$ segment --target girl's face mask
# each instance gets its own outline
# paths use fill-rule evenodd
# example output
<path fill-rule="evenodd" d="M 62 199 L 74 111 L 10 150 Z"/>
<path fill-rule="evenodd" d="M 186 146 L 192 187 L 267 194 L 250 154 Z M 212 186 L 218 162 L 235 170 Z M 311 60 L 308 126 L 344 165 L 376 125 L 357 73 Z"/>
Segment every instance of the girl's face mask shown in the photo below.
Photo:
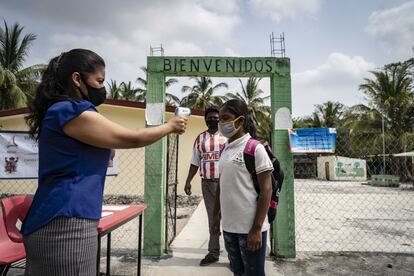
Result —
<path fill-rule="evenodd" d="M 219 132 L 224 136 L 228 138 L 230 138 L 236 134 L 239 131 L 240 127 L 238 128 L 235 127 L 235 121 L 236 121 L 242 116 L 239 116 L 239 117 L 231 121 L 226 122 L 218 124 Z"/>

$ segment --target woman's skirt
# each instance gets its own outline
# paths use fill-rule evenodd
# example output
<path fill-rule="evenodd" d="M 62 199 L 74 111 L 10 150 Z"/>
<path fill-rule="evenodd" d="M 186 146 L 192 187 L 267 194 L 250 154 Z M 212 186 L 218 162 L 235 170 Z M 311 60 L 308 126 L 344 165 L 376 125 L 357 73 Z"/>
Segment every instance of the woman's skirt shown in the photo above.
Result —
<path fill-rule="evenodd" d="M 26 265 L 25 276 L 87 276 L 96 275 L 96 269 L 98 238 L 97 228 L 99 221 L 95 220 L 77 218 L 61 217 L 57 217 L 45 226 L 29 235 L 24 236 L 24 244 L 26 252 Z"/>

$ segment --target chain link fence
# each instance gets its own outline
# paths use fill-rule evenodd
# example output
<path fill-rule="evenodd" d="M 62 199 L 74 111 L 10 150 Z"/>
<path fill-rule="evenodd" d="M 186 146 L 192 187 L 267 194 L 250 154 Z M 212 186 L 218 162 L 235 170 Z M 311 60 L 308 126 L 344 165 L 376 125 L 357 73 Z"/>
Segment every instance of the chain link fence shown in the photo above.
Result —
<path fill-rule="evenodd" d="M 108 205 L 113 204 L 138 204 L 144 202 L 144 186 L 145 164 L 145 148 L 129 149 L 116 150 L 114 159 L 117 173 L 113 176 L 107 176 L 104 193 L 104 204 Z M 137 251 L 138 245 L 138 228 L 139 224 L 138 217 L 113 232 L 111 238 L 111 243 L 112 256 L 122 262 L 131 262 L 131 266 L 136 266 Z M 37 187 L 37 179 L 2 179 L 0 182 L 0 198 L 7 196 L 19 194 L 34 194 Z M 102 247 L 101 256 L 106 258 L 106 235 L 102 239 Z M 101 261 L 102 267 L 104 266 L 104 261 Z M 114 267 L 116 263 L 113 259 Z"/>
<path fill-rule="evenodd" d="M 106 181 L 104 195 L 104 204 L 137 204 L 144 203 L 144 188 L 145 184 L 144 180 L 145 172 L 145 148 L 129 149 L 116 150 L 115 157 L 117 154 L 117 170 L 118 172 L 116 176 L 107 176 Z M 119 258 L 120 262 L 131 262 L 131 265 L 135 265 L 137 255 L 139 223 L 139 218 L 137 218 L 120 227 L 117 231 L 113 231 L 111 237 L 111 247 L 112 255 Z M 106 236 L 102 241 L 103 249 L 101 253 L 103 258 L 106 254 Z"/>
<path fill-rule="evenodd" d="M 178 154 L 179 136 L 176 134 L 171 134 L 168 136 L 167 149 L 167 178 L 166 201 L 166 241 L 167 247 L 169 246 L 175 237 L 177 232 L 177 226 L 176 222 L 177 218 L 177 195 L 178 175 L 177 171 L 178 163 Z"/>
<path fill-rule="evenodd" d="M 341 251 L 414 253 L 414 193 L 412 177 L 413 157 L 398 157 L 394 155 L 414 150 L 413 142 L 410 135 L 398 133 L 382 133 L 368 131 L 360 132 L 353 132 L 347 129 L 337 129 L 336 154 L 294 154 L 294 164 L 296 251 Z"/>

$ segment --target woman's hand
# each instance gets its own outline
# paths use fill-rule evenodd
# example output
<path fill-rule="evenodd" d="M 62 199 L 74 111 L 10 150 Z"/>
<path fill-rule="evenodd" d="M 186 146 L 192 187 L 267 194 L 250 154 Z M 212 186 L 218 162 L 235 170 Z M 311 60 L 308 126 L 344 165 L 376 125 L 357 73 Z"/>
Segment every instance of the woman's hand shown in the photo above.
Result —
<path fill-rule="evenodd" d="M 185 116 L 174 116 L 169 120 L 167 124 L 168 124 L 172 131 L 171 132 L 175 133 L 180 134 L 184 133 L 186 129 L 188 118 Z"/>
<path fill-rule="evenodd" d="M 247 241 L 247 249 L 251 251 L 255 251 L 261 248 L 262 244 L 262 234 L 261 229 L 251 229 L 248 234 Z"/>

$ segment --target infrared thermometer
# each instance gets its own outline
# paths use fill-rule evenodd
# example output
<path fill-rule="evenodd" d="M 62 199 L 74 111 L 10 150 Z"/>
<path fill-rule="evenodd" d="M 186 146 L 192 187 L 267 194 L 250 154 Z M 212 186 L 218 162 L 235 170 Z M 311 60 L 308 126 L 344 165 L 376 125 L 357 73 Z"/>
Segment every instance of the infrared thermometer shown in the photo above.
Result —
<path fill-rule="evenodd" d="M 175 115 L 178 116 L 185 116 L 189 117 L 191 114 L 191 110 L 190 108 L 182 107 L 177 107 L 175 111 Z"/>

